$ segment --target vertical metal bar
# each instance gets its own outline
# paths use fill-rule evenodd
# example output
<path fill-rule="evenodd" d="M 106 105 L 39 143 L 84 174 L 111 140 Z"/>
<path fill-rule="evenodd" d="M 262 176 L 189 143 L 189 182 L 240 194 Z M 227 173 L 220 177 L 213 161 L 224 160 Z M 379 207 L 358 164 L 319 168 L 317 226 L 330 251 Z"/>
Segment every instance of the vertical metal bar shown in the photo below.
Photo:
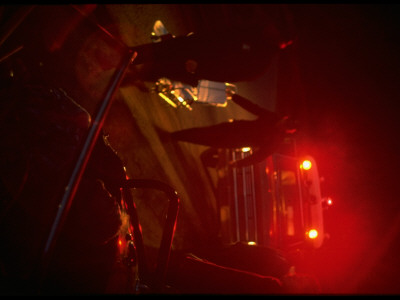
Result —
<path fill-rule="evenodd" d="M 246 241 L 249 241 L 249 230 L 248 211 L 248 202 L 246 180 L 246 175 L 247 175 L 246 171 L 247 167 L 242 167 L 242 173 L 243 199 L 244 212 L 245 228 L 245 237 Z M 243 159 L 245 155 L 243 151 L 241 151 L 241 158 Z"/>
<path fill-rule="evenodd" d="M 291 139 L 291 140 L 293 144 L 293 155 L 296 159 L 296 177 L 299 195 L 300 211 L 301 225 L 303 229 L 305 225 L 304 211 L 303 198 L 303 190 L 302 185 L 303 187 L 303 182 L 300 170 L 300 163 L 301 163 L 298 157 L 297 146 L 296 140 L 295 139 Z"/>
<path fill-rule="evenodd" d="M 275 180 L 276 186 L 276 196 L 277 202 L 276 200 L 277 208 L 277 238 L 278 246 L 282 248 L 282 220 L 283 218 L 282 213 L 282 209 L 281 186 L 281 173 L 280 171 L 281 167 L 278 163 L 277 155 L 275 154 L 273 157 L 274 175 L 276 171 L 276 182 Z"/>
<path fill-rule="evenodd" d="M 136 249 L 137 258 L 138 266 L 138 277 L 141 283 L 147 279 L 148 274 L 148 270 L 146 260 L 145 250 L 142 233 L 141 231 L 139 219 L 133 197 L 130 189 L 124 186 L 122 189 L 122 195 L 124 199 L 127 203 L 127 211 L 129 215 L 131 224 L 133 225 L 133 234 L 134 242 Z"/>
<path fill-rule="evenodd" d="M 254 226 L 254 230 L 255 242 L 258 243 L 258 235 L 257 224 L 258 226 L 257 219 L 257 211 L 256 200 L 255 185 L 254 166 L 252 165 L 250 166 L 251 172 L 251 181 L 252 199 L 253 208 Z"/>
<path fill-rule="evenodd" d="M 171 251 L 172 242 L 174 235 L 177 219 L 180 199 L 176 191 L 172 187 L 157 180 L 144 179 L 140 180 L 134 179 L 128 179 L 122 188 L 149 188 L 163 191 L 167 196 L 169 200 L 168 209 L 159 250 L 155 275 L 151 283 L 153 290 L 159 292 L 161 291 L 165 283 L 165 279 Z"/>
<path fill-rule="evenodd" d="M 236 241 L 240 241 L 240 228 L 239 209 L 238 204 L 237 185 L 237 176 L 236 171 L 237 173 L 237 169 L 235 166 L 233 169 L 232 167 L 234 186 L 234 205 L 235 209 L 236 225 Z M 232 150 L 232 160 L 235 161 L 236 159 L 236 154 L 235 150 Z"/>
<path fill-rule="evenodd" d="M 301 162 L 296 158 L 296 165 L 297 163 L 296 170 L 296 177 L 298 190 L 299 200 L 300 211 L 301 225 L 303 229 L 305 226 L 304 214 L 303 197 L 303 181 L 300 169 L 299 167 Z"/>

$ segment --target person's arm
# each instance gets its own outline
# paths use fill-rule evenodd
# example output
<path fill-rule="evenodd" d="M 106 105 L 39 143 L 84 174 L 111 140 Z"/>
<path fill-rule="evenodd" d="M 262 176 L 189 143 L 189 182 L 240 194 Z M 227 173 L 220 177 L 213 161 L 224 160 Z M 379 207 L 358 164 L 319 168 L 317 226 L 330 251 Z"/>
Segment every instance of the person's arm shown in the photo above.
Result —
<path fill-rule="evenodd" d="M 243 108 L 244 109 L 251 113 L 260 117 L 271 119 L 272 122 L 274 123 L 278 122 L 280 118 L 279 117 L 276 113 L 268 110 L 260 106 L 237 94 L 233 94 L 231 97 L 232 101 Z"/>

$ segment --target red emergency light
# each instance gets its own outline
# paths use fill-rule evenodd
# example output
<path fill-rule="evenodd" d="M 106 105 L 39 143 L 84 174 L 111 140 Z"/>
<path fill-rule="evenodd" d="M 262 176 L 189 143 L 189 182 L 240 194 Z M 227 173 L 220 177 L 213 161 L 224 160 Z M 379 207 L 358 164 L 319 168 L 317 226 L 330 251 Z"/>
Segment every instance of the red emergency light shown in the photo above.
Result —
<path fill-rule="evenodd" d="M 300 168 L 302 168 L 304 170 L 310 170 L 312 168 L 312 164 L 310 160 L 305 160 L 301 163 Z"/>
<path fill-rule="evenodd" d="M 318 236 L 318 231 L 316 229 L 312 229 L 310 230 L 309 230 L 307 234 L 308 238 L 312 239 L 316 239 Z"/>

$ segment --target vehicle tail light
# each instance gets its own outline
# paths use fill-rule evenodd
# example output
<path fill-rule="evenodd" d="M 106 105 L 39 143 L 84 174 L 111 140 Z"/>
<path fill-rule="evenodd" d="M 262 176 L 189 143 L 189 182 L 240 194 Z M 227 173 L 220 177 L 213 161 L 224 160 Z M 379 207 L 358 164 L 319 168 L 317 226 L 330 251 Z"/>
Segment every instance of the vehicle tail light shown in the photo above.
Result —
<path fill-rule="evenodd" d="M 312 164 L 310 160 L 305 160 L 301 163 L 300 168 L 301 168 L 305 170 L 310 170 L 312 166 Z"/>
<path fill-rule="evenodd" d="M 317 238 L 318 236 L 318 231 L 316 229 L 312 229 L 310 230 L 309 230 L 307 234 L 308 238 L 313 239 Z"/>

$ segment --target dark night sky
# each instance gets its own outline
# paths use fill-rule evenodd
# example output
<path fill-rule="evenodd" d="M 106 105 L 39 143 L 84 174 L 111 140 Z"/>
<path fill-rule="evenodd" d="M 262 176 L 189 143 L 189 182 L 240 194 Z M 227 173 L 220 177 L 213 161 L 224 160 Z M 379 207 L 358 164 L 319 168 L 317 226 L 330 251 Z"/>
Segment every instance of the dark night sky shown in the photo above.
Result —
<path fill-rule="evenodd" d="M 322 187 L 324 193 L 334 196 L 335 205 L 327 215 L 326 226 L 331 236 L 317 263 L 320 272 L 337 290 L 347 293 L 400 293 L 400 280 L 396 274 L 400 264 L 398 256 L 400 231 L 399 222 L 398 173 L 399 167 L 398 112 L 400 68 L 399 16 L 400 6 L 396 5 L 290 5 L 298 37 L 297 52 L 300 72 L 299 79 L 303 89 L 298 97 L 303 99 L 303 124 L 310 138 L 305 146 L 312 150 L 319 163 L 320 172 L 326 180 Z M 323 259 L 333 262 L 328 270 L 323 267 L 327 262 Z M 338 278 L 340 273 L 350 279 Z"/>

